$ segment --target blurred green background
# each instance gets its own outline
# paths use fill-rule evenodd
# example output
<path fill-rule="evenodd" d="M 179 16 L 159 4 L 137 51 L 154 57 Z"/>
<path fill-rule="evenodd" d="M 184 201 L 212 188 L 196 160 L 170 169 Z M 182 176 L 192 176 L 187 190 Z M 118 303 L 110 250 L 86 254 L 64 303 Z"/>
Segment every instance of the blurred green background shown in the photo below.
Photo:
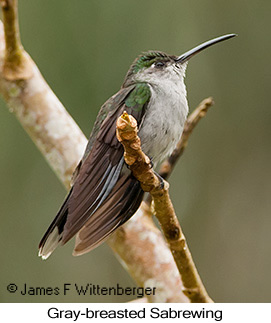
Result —
<path fill-rule="evenodd" d="M 24 46 L 35 61 L 49 84 L 88 137 L 97 113 L 103 102 L 118 90 L 131 63 L 138 54 L 149 49 L 156 49 L 178 55 L 204 41 L 220 35 L 233 32 L 239 34 L 237 38 L 212 47 L 191 60 L 188 67 L 186 82 L 188 90 L 188 98 L 191 111 L 203 98 L 212 95 L 216 103 L 191 137 L 188 148 L 171 177 L 171 195 L 197 267 L 208 292 L 216 302 L 271 302 L 271 234 L 271 175 L 270 164 L 271 109 L 270 102 L 271 66 L 270 59 L 271 1 L 236 1 L 124 0 L 105 1 L 91 0 L 30 0 L 19 1 L 21 33 Z M 59 249 L 45 262 L 37 257 L 37 245 L 65 196 L 65 190 L 20 125 L 1 99 L 0 106 L 0 209 L 1 216 L 0 237 L 1 257 L 0 302 L 94 302 L 129 301 L 131 297 L 76 296 L 74 292 L 67 295 L 39 297 L 8 293 L 6 286 L 10 283 L 15 283 L 21 288 L 25 282 L 29 286 L 61 286 L 65 283 L 91 284 L 134 286 L 134 282 L 121 266 L 106 243 L 82 257 L 72 257 L 73 241 Z"/>

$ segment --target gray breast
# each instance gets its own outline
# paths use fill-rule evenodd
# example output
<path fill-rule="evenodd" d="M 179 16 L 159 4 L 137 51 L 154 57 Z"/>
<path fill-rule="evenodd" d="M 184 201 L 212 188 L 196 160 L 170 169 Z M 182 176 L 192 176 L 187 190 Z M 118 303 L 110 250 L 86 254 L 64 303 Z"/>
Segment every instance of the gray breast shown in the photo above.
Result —
<path fill-rule="evenodd" d="M 145 118 L 139 133 L 141 139 L 143 151 L 151 158 L 154 165 L 165 159 L 169 154 L 171 154 L 181 136 L 188 111 L 188 106 L 185 93 L 185 88 L 179 86 L 181 84 L 168 84 L 168 86 L 163 83 L 163 87 L 150 85 L 152 95 L 148 106 Z"/>

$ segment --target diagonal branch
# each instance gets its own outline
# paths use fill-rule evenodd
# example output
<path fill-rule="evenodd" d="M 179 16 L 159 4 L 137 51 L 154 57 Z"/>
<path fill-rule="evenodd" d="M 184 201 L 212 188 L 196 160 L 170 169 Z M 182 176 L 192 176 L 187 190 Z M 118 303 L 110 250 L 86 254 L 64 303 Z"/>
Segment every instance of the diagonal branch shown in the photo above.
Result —
<path fill-rule="evenodd" d="M 154 205 L 154 212 L 160 224 L 177 266 L 184 286 L 183 293 L 189 298 L 191 302 L 212 302 L 205 289 L 198 273 L 187 245 L 185 237 L 182 231 L 169 196 L 169 185 L 166 181 L 162 186 L 159 178 L 155 174 L 152 169 L 150 160 L 141 149 L 141 141 L 137 134 L 138 132 L 136 119 L 124 112 L 117 120 L 117 137 L 124 147 L 124 158 L 126 163 L 133 174 L 140 183 L 143 190 L 150 193 L 153 199 Z"/>

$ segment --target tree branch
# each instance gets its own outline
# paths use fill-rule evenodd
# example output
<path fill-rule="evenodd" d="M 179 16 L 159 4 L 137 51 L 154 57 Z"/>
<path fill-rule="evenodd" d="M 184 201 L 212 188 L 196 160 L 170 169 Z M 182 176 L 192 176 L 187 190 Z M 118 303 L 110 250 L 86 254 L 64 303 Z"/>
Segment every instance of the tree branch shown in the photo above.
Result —
<path fill-rule="evenodd" d="M 5 49 L 5 53 L 3 71 L 3 75 L 7 80 L 11 80 L 26 79 L 32 77 L 32 69 L 33 65 L 31 60 L 24 50 L 21 43 L 19 30 L 18 15 L 18 7 L 17 0 L 0 0 L 0 3 L 2 7 L 6 46 Z"/>
<path fill-rule="evenodd" d="M 109 246 L 114 250 L 123 266 L 130 274 L 136 282 L 138 286 L 149 287 L 156 287 L 156 291 L 155 295 L 147 296 L 149 302 L 189 302 L 189 300 L 182 291 L 183 285 L 175 263 L 170 251 L 165 242 L 160 230 L 153 223 L 149 209 L 143 201 L 139 209 L 133 217 L 112 234 L 108 241 Z"/>
<path fill-rule="evenodd" d="M 183 293 L 189 298 L 191 302 L 212 302 L 205 289 L 200 278 L 187 245 L 186 240 L 182 231 L 168 193 L 169 185 L 166 181 L 162 187 L 159 179 L 152 170 L 151 163 L 148 157 L 142 152 L 140 139 L 137 135 L 138 132 L 136 119 L 124 112 L 117 120 L 117 137 L 124 147 L 124 158 L 126 163 L 129 167 L 133 174 L 140 183 L 143 190 L 150 193 L 153 199 L 155 214 L 160 224 L 173 256 L 181 277 L 184 286 Z"/>

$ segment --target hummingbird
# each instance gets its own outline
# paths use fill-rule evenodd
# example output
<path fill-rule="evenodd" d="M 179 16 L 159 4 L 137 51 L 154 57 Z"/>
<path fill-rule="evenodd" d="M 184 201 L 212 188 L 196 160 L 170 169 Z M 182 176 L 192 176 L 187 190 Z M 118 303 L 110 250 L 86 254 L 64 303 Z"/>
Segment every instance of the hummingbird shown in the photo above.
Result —
<path fill-rule="evenodd" d="M 212 45 L 236 36 L 235 34 L 227 34 L 205 42 L 179 56 L 169 55 L 160 51 L 149 51 L 140 55 L 130 66 L 120 90 L 103 104 L 99 112 L 89 139 L 85 152 L 74 173 L 71 188 L 57 214 L 39 244 L 39 255 L 44 259 L 48 258 L 58 245 L 64 245 L 76 234 L 76 238 L 73 256 L 81 255 L 90 251 L 106 240 L 114 231 L 128 220 L 138 209 L 142 201 L 144 193 L 140 185 L 124 161 L 122 144 L 118 142 L 116 135 L 116 120 L 125 111 L 137 120 L 142 150 L 151 160 L 154 168 L 173 152 L 182 134 L 184 125 L 188 114 L 188 107 L 186 87 L 184 81 L 187 64 L 189 59 L 206 48 Z"/>

